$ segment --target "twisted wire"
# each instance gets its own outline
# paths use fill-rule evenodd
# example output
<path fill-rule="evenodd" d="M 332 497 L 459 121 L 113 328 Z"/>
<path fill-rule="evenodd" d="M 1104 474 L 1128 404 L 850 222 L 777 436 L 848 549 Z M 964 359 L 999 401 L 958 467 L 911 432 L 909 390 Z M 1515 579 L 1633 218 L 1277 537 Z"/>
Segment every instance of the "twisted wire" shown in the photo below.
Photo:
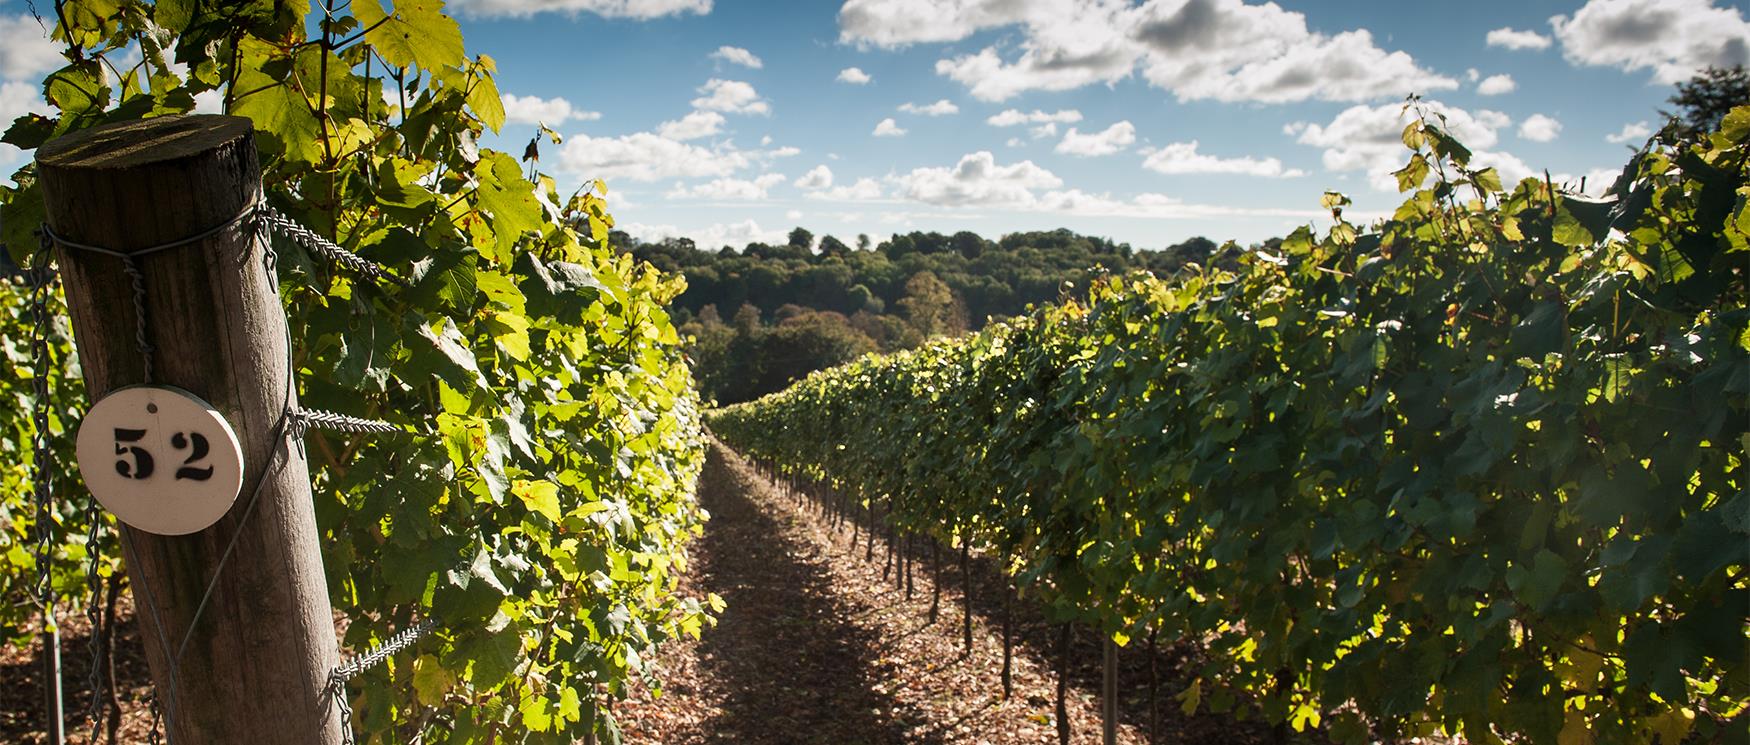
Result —
<path fill-rule="evenodd" d="M 389 273 L 379 265 L 355 254 L 325 238 L 266 204 L 261 204 L 256 211 L 256 216 L 261 223 L 315 254 L 374 280 L 405 286 L 405 282 L 400 278 Z"/>
<path fill-rule="evenodd" d="M 384 421 L 368 419 L 323 410 L 298 408 L 293 411 L 291 417 L 291 432 L 294 437 L 303 437 L 310 428 L 353 433 L 397 434 L 406 431 L 398 426 Z"/>
<path fill-rule="evenodd" d="M 340 720 L 343 744 L 353 745 L 352 708 L 344 690 L 346 682 L 364 671 L 378 664 L 416 642 L 436 627 L 435 621 L 428 619 L 398 633 L 372 649 L 336 667 L 330 674 L 326 688 L 329 695 L 334 697 Z"/>
<path fill-rule="evenodd" d="M 135 313 L 135 339 L 138 350 L 142 358 L 143 374 L 143 382 L 147 384 L 153 383 L 153 363 L 155 348 L 149 341 L 147 328 L 148 324 L 146 302 L 146 291 L 143 274 L 132 256 L 124 254 L 120 256 L 124 271 L 130 279 L 132 299 Z"/>

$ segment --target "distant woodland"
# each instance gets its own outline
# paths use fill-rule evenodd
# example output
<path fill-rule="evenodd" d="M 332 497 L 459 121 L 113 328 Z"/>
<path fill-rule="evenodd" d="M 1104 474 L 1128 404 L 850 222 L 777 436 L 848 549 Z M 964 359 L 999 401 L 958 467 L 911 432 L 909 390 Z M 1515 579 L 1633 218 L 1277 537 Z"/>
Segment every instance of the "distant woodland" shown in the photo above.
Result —
<path fill-rule="evenodd" d="M 912 232 L 873 245 L 865 234 L 852 246 L 830 235 L 819 238 L 799 227 L 780 245 L 753 243 L 741 248 L 704 249 L 683 238 L 648 244 L 619 233 L 613 243 L 664 270 L 685 274 L 689 288 L 670 307 L 684 334 L 691 336 L 695 375 L 705 396 L 726 404 L 746 400 L 781 389 L 810 371 L 843 363 L 867 352 L 909 348 L 932 336 L 957 334 L 981 328 L 988 320 L 1022 314 L 1029 305 L 1056 301 L 1064 291 L 1084 287 L 1091 276 L 1142 269 L 1169 275 L 1189 262 L 1208 263 L 1221 247 L 1200 236 L 1160 250 L 1137 250 L 1126 244 L 1063 230 L 1007 234 L 995 242 L 968 231 L 951 234 Z"/>

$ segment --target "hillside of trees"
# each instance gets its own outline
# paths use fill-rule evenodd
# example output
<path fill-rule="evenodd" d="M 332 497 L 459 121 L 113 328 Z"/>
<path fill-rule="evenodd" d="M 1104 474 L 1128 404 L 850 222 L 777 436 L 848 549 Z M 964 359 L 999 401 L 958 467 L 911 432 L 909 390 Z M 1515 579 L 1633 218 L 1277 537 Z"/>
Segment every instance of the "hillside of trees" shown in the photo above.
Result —
<path fill-rule="evenodd" d="M 1158 250 L 1144 250 L 1067 230 L 1014 233 L 993 241 L 970 232 L 897 234 L 875 245 L 867 235 L 857 236 L 855 248 L 830 235 L 819 238 L 797 227 L 782 246 L 759 243 L 709 250 L 683 238 L 648 244 L 618 233 L 612 242 L 664 271 L 685 274 L 688 289 L 670 305 L 676 323 L 690 340 L 695 374 L 704 397 L 724 404 L 748 400 L 782 389 L 813 370 L 838 365 L 868 352 L 911 348 L 928 337 L 977 331 L 991 320 L 1021 315 L 1029 305 L 1051 302 L 1100 274 L 1145 269 L 1166 276 L 1190 262 L 1220 261 L 1221 246 L 1201 236 Z"/>

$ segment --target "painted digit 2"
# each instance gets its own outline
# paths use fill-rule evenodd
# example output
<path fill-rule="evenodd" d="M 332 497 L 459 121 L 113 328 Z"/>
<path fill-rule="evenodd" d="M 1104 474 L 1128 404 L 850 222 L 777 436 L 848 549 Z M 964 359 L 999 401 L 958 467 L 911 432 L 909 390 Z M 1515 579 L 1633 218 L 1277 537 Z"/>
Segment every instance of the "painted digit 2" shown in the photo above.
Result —
<path fill-rule="evenodd" d="M 236 500 L 242 486 L 243 454 L 236 433 L 214 407 L 189 392 L 168 386 L 150 385 L 122 388 L 105 395 L 93 405 L 80 426 L 76 442 L 80 471 L 93 496 L 119 519 L 137 529 L 164 535 L 181 535 L 203 530 L 224 516 Z"/>

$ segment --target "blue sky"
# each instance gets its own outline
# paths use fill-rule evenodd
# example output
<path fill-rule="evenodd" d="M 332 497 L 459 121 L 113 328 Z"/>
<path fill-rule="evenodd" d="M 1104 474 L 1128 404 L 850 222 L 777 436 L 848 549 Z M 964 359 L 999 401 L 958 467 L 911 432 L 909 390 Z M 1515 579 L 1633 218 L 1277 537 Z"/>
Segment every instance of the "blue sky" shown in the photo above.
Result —
<path fill-rule="evenodd" d="M 1750 28 L 1742 5 L 1708 0 L 1523 0 L 1509 3 L 1249 2 L 1234 0 L 864 0 L 793 2 L 739 0 L 450 0 L 471 52 L 494 56 L 513 121 L 490 144 L 518 153 L 540 119 L 567 137 L 564 146 L 544 145 L 543 165 L 569 186 L 602 176 L 621 227 L 648 240 L 681 234 L 710 246 L 780 239 L 794 225 L 845 239 L 916 230 L 973 230 L 992 238 L 1011 231 L 1065 227 L 1149 248 L 1194 236 L 1255 242 L 1319 219 L 1319 195 L 1329 187 L 1352 195 L 1359 215 L 1388 211 L 1398 203 L 1386 174 L 1401 160 L 1399 107 L 1405 94 L 1419 92 L 1487 162 L 1509 179 L 1542 172 L 1593 187 L 1645 139 L 1674 83 L 1704 65 L 1750 62 Z M 21 61 L 0 45 L 0 116 L 18 107 Z M 0 4 L 0 41 L 28 32 L 13 20 L 23 3 Z"/>

